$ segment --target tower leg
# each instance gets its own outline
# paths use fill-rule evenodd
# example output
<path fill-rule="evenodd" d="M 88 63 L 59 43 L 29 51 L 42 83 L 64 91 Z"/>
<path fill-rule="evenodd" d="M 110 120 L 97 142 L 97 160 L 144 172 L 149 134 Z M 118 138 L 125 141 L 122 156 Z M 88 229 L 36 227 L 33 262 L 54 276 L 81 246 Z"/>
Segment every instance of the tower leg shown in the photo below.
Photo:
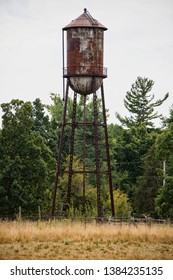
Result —
<path fill-rule="evenodd" d="M 84 142 L 83 149 L 83 209 L 82 211 L 84 216 L 86 213 L 86 200 L 85 196 L 86 186 L 86 94 L 84 97 L 84 115 L 83 119 L 84 125 L 84 129 L 83 144 Z"/>
<path fill-rule="evenodd" d="M 104 90 L 103 85 L 102 83 L 101 90 L 102 106 L 103 116 L 105 136 L 106 151 L 107 161 L 108 170 L 109 182 L 110 195 L 111 203 L 112 217 L 115 217 L 114 200 L 113 196 L 113 192 L 112 175 L 111 171 L 110 156 L 109 150 L 108 133 L 107 127 L 106 112 L 104 96 Z"/>
<path fill-rule="evenodd" d="M 77 94 L 75 91 L 74 93 L 73 105 L 72 120 L 72 128 L 71 135 L 70 152 L 70 157 L 69 170 L 68 183 L 67 200 L 68 207 L 70 206 L 71 196 L 72 177 L 73 173 L 73 164 L 74 148 L 74 139 L 75 135 L 76 121 L 76 115 L 77 99 Z"/>
<path fill-rule="evenodd" d="M 64 130 L 66 123 L 67 105 L 68 98 L 69 86 L 69 82 L 67 82 L 66 91 L 65 100 L 63 116 L 63 120 L 62 125 L 60 137 L 59 148 L 58 153 L 57 164 L 55 180 L 53 195 L 52 202 L 52 206 L 51 217 L 53 217 L 55 216 L 56 204 L 56 195 L 58 187 L 58 180 L 59 176 L 61 173 L 61 166 L 62 150 L 63 146 Z"/>
<path fill-rule="evenodd" d="M 100 175 L 101 177 L 100 162 L 100 156 L 99 147 L 98 130 L 98 115 L 97 100 L 97 96 L 95 92 L 93 94 L 94 115 L 94 136 L 95 152 L 96 170 L 95 169 L 96 175 L 97 199 L 97 206 L 98 220 L 102 217 L 102 213 L 101 196 L 100 190 L 101 186 L 101 180 Z"/>

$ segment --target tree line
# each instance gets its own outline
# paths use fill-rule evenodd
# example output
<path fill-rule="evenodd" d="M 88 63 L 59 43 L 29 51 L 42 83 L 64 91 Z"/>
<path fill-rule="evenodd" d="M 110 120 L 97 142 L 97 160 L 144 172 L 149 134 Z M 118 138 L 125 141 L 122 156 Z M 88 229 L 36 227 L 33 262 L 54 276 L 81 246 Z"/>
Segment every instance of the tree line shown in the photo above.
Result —
<path fill-rule="evenodd" d="M 129 113 L 129 117 L 122 117 L 119 113 L 115 113 L 119 123 L 108 124 L 109 142 L 114 193 L 115 213 L 117 217 L 125 217 L 130 212 L 137 216 L 148 215 L 154 218 L 173 218 L 173 105 L 170 109 L 169 117 L 165 118 L 157 113 L 156 108 L 162 105 L 169 96 L 168 92 L 162 99 L 156 100 L 152 90 L 154 82 L 147 78 L 138 77 L 124 98 L 124 105 Z M 0 217 L 6 216 L 13 219 L 20 206 L 24 215 L 32 215 L 36 213 L 39 205 L 43 214 L 48 215 L 51 210 L 52 193 L 54 186 L 58 146 L 61 128 L 64 103 L 58 94 L 50 93 L 52 105 L 44 105 L 39 98 L 32 102 L 14 99 L 10 102 L 1 104 L 2 112 L 2 126 L 0 130 Z M 82 215 L 82 173 L 73 175 L 72 188 L 72 205 L 69 210 L 69 215 Z M 88 174 L 86 178 L 86 216 L 96 216 L 96 183 L 93 174 Z M 74 155 L 74 168 L 83 168 L 81 157 L 82 151 L 83 131 L 80 127 L 76 132 Z M 60 179 L 56 203 L 59 214 L 65 202 L 68 184 L 67 174 L 65 173 Z M 86 129 L 87 145 L 87 156 L 86 161 L 88 166 L 94 166 L 93 126 Z M 110 215 L 110 200 L 106 178 L 103 173 L 101 180 L 102 184 L 103 207 L 105 215 Z M 65 171 L 69 160 L 69 149 L 70 127 L 65 130 L 62 165 Z M 83 99 L 81 95 L 77 105 L 77 117 L 83 119 Z M 87 97 L 87 118 L 89 121 L 93 114 L 92 101 Z M 67 121 L 72 119 L 72 99 L 69 98 L 67 109 Z M 161 128 L 156 128 L 153 121 L 157 118 L 163 123 Z M 100 99 L 97 100 L 100 119 L 102 110 Z M 105 166 L 105 155 L 101 151 L 101 165 Z M 100 129 L 98 137 L 102 138 L 102 133 Z"/>

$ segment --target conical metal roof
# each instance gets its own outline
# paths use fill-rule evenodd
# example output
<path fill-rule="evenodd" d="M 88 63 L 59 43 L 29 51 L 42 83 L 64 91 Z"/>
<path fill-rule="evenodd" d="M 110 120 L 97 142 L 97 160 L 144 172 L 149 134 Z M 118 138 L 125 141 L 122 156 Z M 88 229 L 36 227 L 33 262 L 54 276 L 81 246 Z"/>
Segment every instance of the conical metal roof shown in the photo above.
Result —
<path fill-rule="evenodd" d="M 74 20 L 72 20 L 72 22 L 64 27 L 63 30 L 66 30 L 72 28 L 81 27 L 85 27 L 100 28 L 106 30 L 107 30 L 107 28 L 96 20 L 96 19 L 93 18 L 87 10 L 88 9 L 84 9 L 84 13 L 82 14 Z"/>

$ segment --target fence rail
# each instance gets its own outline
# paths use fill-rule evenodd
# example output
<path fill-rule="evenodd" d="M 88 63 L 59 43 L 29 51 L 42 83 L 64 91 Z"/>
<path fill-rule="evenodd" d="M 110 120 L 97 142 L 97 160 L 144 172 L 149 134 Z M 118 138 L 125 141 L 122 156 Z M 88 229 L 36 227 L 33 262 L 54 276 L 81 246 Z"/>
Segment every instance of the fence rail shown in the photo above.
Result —
<path fill-rule="evenodd" d="M 133 225 L 137 227 L 138 227 L 139 224 L 144 224 L 150 226 L 156 224 L 168 225 L 173 226 L 173 220 L 169 218 L 167 219 L 156 219 L 149 217 L 135 217 L 131 216 L 127 217 L 115 217 L 115 218 L 104 216 L 106 217 L 87 217 L 83 216 L 79 217 L 73 216 L 69 216 L 67 217 L 58 215 L 53 217 L 53 218 L 49 215 L 45 214 L 41 214 L 40 208 L 37 214 L 33 215 L 28 215 L 22 214 L 22 212 L 20 208 L 19 209 L 19 213 L 16 214 L 11 216 L 6 213 L 0 213 L 0 221 L 51 221 L 49 220 L 65 222 L 66 221 L 70 221 L 71 223 L 75 222 L 88 223 L 94 222 L 98 223 L 103 223 L 113 225 L 120 225 L 124 224 Z"/>

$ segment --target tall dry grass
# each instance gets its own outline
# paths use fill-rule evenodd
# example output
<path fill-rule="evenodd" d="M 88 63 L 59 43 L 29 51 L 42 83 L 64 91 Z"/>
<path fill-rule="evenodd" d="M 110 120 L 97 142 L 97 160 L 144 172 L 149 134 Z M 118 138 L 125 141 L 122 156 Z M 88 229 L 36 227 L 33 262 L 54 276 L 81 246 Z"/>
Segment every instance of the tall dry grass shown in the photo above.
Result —
<path fill-rule="evenodd" d="M 99 242 L 107 242 L 111 241 L 118 242 L 147 242 L 155 244 L 157 243 L 168 244 L 173 244 L 173 227 L 168 226 L 164 225 L 153 225 L 149 227 L 145 225 L 139 225 L 137 229 L 135 226 L 121 225 L 123 226 L 115 225 L 103 224 L 99 225 L 94 223 L 85 225 L 81 223 L 77 223 L 47 222 L 16 222 L 0 222 L 0 244 L 19 242 L 23 243 L 32 242 L 55 242 L 59 241 L 76 242 L 92 241 Z"/>

